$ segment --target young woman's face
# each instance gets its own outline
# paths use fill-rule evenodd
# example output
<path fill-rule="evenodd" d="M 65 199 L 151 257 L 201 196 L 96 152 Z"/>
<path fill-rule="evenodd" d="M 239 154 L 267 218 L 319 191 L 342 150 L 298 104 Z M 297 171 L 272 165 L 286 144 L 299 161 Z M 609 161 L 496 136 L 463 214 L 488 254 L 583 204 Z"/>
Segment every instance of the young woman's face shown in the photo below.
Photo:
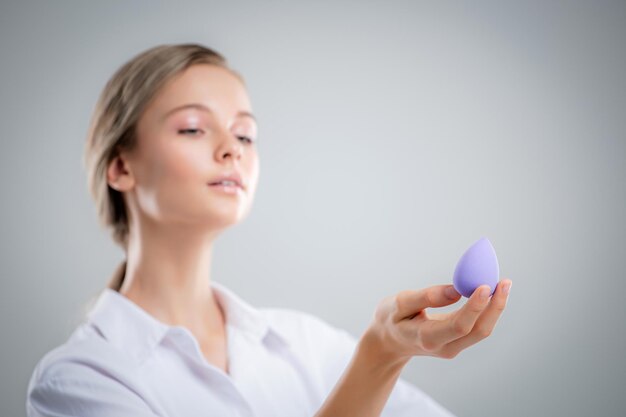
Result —
<path fill-rule="evenodd" d="M 190 67 L 167 83 L 158 93 L 142 115 L 137 126 L 137 147 L 130 156 L 129 160 L 134 178 L 134 186 L 131 192 L 135 207 L 153 220 L 170 224 L 183 224 L 215 229 L 236 223 L 247 215 L 251 207 L 259 177 L 259 160 L 257 152 L 257 127 L 245 87 L 238 78 L 224 68 L 206 64 L 197 64 Z M 239 175 L 243 187 L 234 193 L 225 191 L 223 187 L 208 185 L 221 177 Z"/>

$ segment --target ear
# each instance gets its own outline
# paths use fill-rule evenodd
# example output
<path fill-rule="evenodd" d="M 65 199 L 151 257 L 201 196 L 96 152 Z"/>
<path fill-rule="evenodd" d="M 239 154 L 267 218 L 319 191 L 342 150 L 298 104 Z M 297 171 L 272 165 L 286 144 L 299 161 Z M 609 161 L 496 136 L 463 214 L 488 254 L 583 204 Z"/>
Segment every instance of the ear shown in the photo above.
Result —
<path fill-rule="evenodd" d="M 107 168 L 107 182 L 110 187 L 121 192 L 130 190 L 134 185 L 135 180 L 131 170 L 130 165 L 126 157 L 123 153 L 119 153 L 109 164 Z"/>

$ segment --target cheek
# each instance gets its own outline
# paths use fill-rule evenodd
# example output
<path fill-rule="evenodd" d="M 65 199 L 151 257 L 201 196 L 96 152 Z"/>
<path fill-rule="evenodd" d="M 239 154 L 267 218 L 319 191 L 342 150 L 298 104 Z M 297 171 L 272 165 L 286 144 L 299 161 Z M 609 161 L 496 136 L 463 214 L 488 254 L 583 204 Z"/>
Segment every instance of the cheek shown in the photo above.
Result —
<path fill-rule="evenodd" d="M 260 170 L 260 164 L 259 160 L 258 155 L 255 151 L 251 151 L 247 156 L 245 160 L 245 172 L 246 178 L 248 182 L 248 186 L 250 190 L 254 191 L 258 182 Z"/>
<path fill-rule="evenodd" d="M 138 179 L 137 191 L 140 205 L 148 212 L 155 214 L 164 210 L 170 210 L 164 208 L 180 201 L 185 201 L 194 188 L 199 190 L 207 178 L 206 168 L 208 155 L 207 150 L 199 149 L 202 147 L 178 143 L 167 138 L 160 138 L 156 137 L 150 147 L 144 148 L 143 160 L 137 173 Z"/>
<path fill-rule="evenodd" d="M 197 146 L 181 146 L 175 143 L 167 142 L 158 147 L 153 147 L 149 164 L 149 173 L 144 179 L 143 186 L 139 193 L 140 204 L 145 212 L 156 218 L 172 218 L 188 212 L 191 208 L 200 206 L 195 202 L 203 198 L 203 186 L 209 179 L 206 171 L 210 154 L 207 150 Z"/>
<path fill-rule="evenodd" d="M 207 159 L 211 157 L 208 151 L 199 146 L 180 146 L 180 144 L 168 144 L 167 146 L 163 146 L 159 152 L 158 161 L 155 165 L 159 168 L 156 173 L 160 180 L 167 182 L 173 181 L 180 185 L 187 182 L 197 183 L 208 180 L 205 176 L 207 175 L 206 171 Z"/>

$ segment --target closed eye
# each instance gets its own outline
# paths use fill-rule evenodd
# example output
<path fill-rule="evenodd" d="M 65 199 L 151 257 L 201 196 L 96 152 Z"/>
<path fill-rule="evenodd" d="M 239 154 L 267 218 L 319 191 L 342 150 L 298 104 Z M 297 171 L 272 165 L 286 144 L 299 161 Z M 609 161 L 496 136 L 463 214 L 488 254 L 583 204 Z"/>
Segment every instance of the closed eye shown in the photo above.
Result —
<path fill-rule="evenodd" d="M 200 129 L 196 129 L 190 128 L 192 129 L 183 129 L 178 131 L 179 134 L 185 134 L 189 132 L 201 132 L 201 130 Z M 193 134 L 192 136 L 194 136 Z"/>
<path fill-rule="evenodd" d="M 200 129 L 188 128 L 190 129 L 184 129 L 178 130 L 178 133 L 181 134 L 189 135 L 193 136 L 197 136 L 197 132 L 202 132 L 202 130 Z M 253 143 L 256 141 L 250 138 L 251 137 L 243 136 L 237 136 L 237 138 L 248 144 Z"/>
<path fill-rule="evenodd" d="M 252 143 L 255 141 L 250 138 L 245 136 L 239 136 L 237 137 L 247 143 Z"/>

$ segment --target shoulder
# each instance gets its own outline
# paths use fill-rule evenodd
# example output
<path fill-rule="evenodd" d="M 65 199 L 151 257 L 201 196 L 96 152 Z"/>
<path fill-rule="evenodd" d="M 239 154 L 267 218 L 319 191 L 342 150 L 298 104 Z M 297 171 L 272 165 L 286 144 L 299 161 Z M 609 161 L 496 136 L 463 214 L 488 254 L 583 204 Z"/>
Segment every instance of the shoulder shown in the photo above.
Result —
<path fill-rule="evenodd" d="M 122 368 L 126 369 L 133 364 L 130 357 L 123 352 L 114 348 L 103 338 L 98 333 L 93 327 L 83 323 L 76 328 L 66 342 L 47 352 L 36 365 L 32 377 L 33 382 L 77 376 L 78 378 L 89 369 L 94 369 L 112 371 L 116 368 Z"/>
<path fill-rule="evenodd" d="M 133 368 L 137 366 L 122 352 L 112 348 L 92 327 L 82 323 L 72 334 L 67 341 L 46 353 L 37 363 L 33 371 L 28 384 L 26 404 L 28 416 L 59 415 L 80 415 L 81 409 L 91 409 L 103 401 L 116 402 L 115 397 L 124 397 L 127 403 L 132 403 L 132 396 L 127 396 L 134 391 Z"/>

